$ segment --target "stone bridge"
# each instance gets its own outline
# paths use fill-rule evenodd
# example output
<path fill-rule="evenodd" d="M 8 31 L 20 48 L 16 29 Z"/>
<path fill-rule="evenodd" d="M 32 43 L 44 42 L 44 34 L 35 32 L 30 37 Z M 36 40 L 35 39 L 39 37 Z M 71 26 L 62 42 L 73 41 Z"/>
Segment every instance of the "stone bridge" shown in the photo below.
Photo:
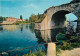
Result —
<path fill-rule="evenodd" d="M 55 6 L 53 6 L 47 9 L 44 13 L 46 16 L 43 21 L 39 23 L 40 22 L 36 23 L 35 24 L 35 29 L 40 30 L 44 30 L 58 28 L 62 28 L 66 27 L 67 23 L 67 21 L 65 15 L 69 13 L 73 13 L 77 18 L 78 21 L 80 18 L 80 1 L 78 0 L 77 1 L 75 0 L 69 3 L 58 6 L 53 7 Z M 79 27 L 80 27 L 80 26 L 79 26 L 80 22 L 77 23 L 77 28 L 80 29 Z"/>

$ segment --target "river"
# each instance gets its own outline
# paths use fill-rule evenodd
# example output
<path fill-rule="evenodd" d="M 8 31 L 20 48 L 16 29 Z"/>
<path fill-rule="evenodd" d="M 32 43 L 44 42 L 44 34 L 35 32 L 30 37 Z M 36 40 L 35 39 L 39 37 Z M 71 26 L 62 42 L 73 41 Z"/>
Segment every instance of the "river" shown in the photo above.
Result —
<path fill-rule="evenodd" d="M 29 25 L 23 24 L 25 25 L 1 25 L 0 28 L 0 52 L 4 52 L 9 50 L 13 50 L 23 48 L 32 46 L 40 44 L 36 41 L 38 41 L 38 37 L 37 39 L 34 31 L 34 25 Z M 40 50 L 45 48 L 44 47 L 43 45 L 41 46 L 40 46 L 28 49 L 19 51 L 16 53 L 21 53 L 19 54 L 23 53 L 21 54 L 28 52 L 31 50 L 33 52 L 34 51 L 38 51 L 40 48 Z M 17 52 L 12 52 L 15 53 Z M 25 52 L 25 51 L 26 51 L 27 52 Z"/>
<path fill-rule="evenodd" d="M 55 35 L 59 33 L 57 32 L 62 32 L 63 33 L 65 32 L 61 30 L 63 29 L 48 30 L 44 31 L 40 31 L 34 30 L 34 24 L 25 24 L 21 25 L 0 25 L 0 52 L 4 52 L 10 50 L 14 50 L 18 49 L 32 46 L 44 43 L 53 42 L 57 41 L 56 40 L 56 39 Z M 36 47 L 23 50 L 12 52 L 11 51 L 11 55 L 16 54 L 16 53 L 21 55 L 27 53 L 29 53 L 31 49 L 31 52 L 36 52 L 40 50 L 45 50 L 46 49 L 46 45 L 40 45 L 42 46 L 38 46 Z"/>

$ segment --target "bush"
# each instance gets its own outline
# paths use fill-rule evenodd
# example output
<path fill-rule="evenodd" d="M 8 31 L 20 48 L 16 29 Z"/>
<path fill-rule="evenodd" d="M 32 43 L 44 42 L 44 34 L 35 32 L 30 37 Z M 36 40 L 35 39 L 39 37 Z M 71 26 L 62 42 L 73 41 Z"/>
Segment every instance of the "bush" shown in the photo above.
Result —
<path fill-rule="evenodd" d="M 19 23 L 14 23 L 17 25 L 19 25 Z"/>
<path fill-rule="evenodd" d="M 57 47 L 63 50 L 72 50 L 74 48 L 69 45 L 65 45 L 63 46 L 62 46 Z"/>
<path fill-rule="evenodd" d="M 45 56 L 45 52 L 40 51 L 40 52 L 35 55 L 39 56 Z"/>
<path fill-rule="evenodd" d="M 37 53 L 25 54 L 22 56 L 45 56 L 45 52 L 43 51 L 41 51 Z"/>
<path fill-rule="evenodd" d="M 80 43 L 80 38 L 75 36 L 71 36 L 71 40 L 70 38 L 69 42 L 74 43 L 72 42 L 76 43 Z"/>
<path fill-rule="evenodd" d="M 56 49 L 57 54 L 58 53 L 59 53 L 61 49 L 58 47 Z"/>
<path fill-rule="evenodd" d="M 76 48 L 80 47 L 80 43 L 73 43 L 70 45 L 74 48 Z"/>
<path fill-rule="evenodd" d="M 68 44 L 60 46 L 58 46 L 56 50 L 59 51 L 60 49 L 63 50 L 72 50 L 74 48 L 80 48 L 80 43 L 68 43 Z"/>

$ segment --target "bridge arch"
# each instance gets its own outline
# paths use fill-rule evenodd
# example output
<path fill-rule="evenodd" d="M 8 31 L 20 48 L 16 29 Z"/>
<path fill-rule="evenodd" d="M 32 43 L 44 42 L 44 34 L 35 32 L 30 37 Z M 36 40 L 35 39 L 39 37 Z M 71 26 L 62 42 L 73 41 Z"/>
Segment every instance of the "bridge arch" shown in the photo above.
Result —
<path fill-rule="evenodd" d="M 40 30 L 45 30 L 57 28 L 62 28 L 66 26 L 66 19 L 65 15 L 69 13 L 73 13 L 77 18 L 77 28 L 79 32 L 80 30 L 79 31 L 80 27 L 80 2 L 74 2 L 76 3 L 71 3 L 65 4 L 58 6 L 53 6 L 47 9 L 46 10 L 44 13 L 46 16 L 43 21 L 39 23 L 35 23 L 35 29 Z M 59 19 L 60 18 L 62 19 Z"/>
<path fill-rule="evenodd" d="M 66 14 L 72 13 L 73 14 L 72 12 L 65 10 L 61 10 L 56 12 L 52 15 L 51 22 L 51 29 L 56 28 L 63 28 L 67 26 L 67 21 Z M 76 16 L 75 13 L 74 15 Z"/>

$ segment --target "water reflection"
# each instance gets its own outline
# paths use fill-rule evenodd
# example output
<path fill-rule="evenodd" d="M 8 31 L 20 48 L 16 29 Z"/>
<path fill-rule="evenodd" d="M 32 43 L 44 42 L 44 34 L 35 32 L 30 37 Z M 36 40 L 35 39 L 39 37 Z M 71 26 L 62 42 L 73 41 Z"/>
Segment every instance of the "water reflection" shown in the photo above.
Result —
<path fill-rule="evenodd" d="M 55 29 L 42 31 L 39 31 L 35 30 L 36 39 L 37 37 L 38 39 L 38 43 L 47 42 L 45 43 L 50 42 L 56 42 L 56 36 L 59 32 L 60 33 L 66 34 L 66 28 L 57 28 Z M 74 26 L 73 29 L 74 27 L 74 31 L 75 30 L 77 26 L 76 27 L 77 23 L 75 22 L 73 22 Z"/>
<path fill-rule="evenodd" d="M 45 43 L 50 42 L 56 42 L 56 35 L 60 32 L 61 33 L 65 33 L 64 29 L 62 28 L 58 28 L 51 30 L 39 31 L 35 30 L 36 39 L 37 37 L 38 39 L 38 43 L 47 42 Z"/>
<path fill-rule="evenodd" d="M 20 28 L 21 28 L 21 32 L 23 32 L 23 23 Z"/>
<path fill-rule="evenodd" d="M 15 31 L 19 29 L 20 29 L 22 33 L 23 29 L 23 25 L 0 25 L 0 31 L 5 31 L 3 30 L 10 31 Z"/>
<path fill-rule="evenodd" d="M 35 30 L 35 34 L 37 39 L 38 37 L 38 42 L 37 40 L 38 44 L 45 43 L 53 42 L 57 42 L 56 37 L 56 35 L 60 32 L 61 33 L 65 33 L 65 32 L 64 28 L 55 28 L 57 29 L 49 30 L 41 31 Z M 46 44 L 44 45 L 47 50 L 47 48 L 48 44 Z"/>
<path fill-rule="evenodd" d="M 29 29 L 33 34 L 34 32 L 34 30 L 35 24 L 27 24 L 26 27 L 26 29 Z"/>
<path fill-rule="evenodd" d="M 36 29 L 35 34 L 37 39 L 38 37 L 38 43 L 45 42 L 51 42 L 51 31 L 50 30 L 42 31 L 37 31 Z"/>
<path fill-rule="evenodd" d="M 3 25 L 3 30 L 12 31 L 14 31 L 20 28 L 20 26 L 14 25 Z"/>
<path fill-rule="evenodd" d="M 1 24 L 0 27 L 0 33 L 3 29 L 2 25 Z"/>
<path fill-rule="evenodd" d="M 56 36 L 59 32 L 64 33 L 65 33 L 64 29 L 59 28 L 57 29 L 42 31 L 40 31 L 34 30 L 34 26 L 36 25 L 32 24 L 26 24 L 28 25 L 24 24 L 26 25 L 22 24 L 24 25 L 1 25 L 0 27 L 0 31 L 4 31 L 2 32 L 0 32 L 0 52 L 4 51 L 17 49 L 31 46 L 37 45 L 41 43 L 55 42 L 56 42 Z M 38 46 L 40 47 L 35 47 L 34 49 L 42 47 L 44 48 L 44 46 Z M 47 45 L 45 45 L 45 48 L 47 48 Z M 29 50 L 31 49 L 26 49 Z M 22 50 L 21 52 L 23 53 Z M 33 51 L 34 53 L 34 50 Z"/>
<path fill-rule="evenodd" d="M 29 27 L 28 23 L 27 25 L 25 24 L 21 25 L 23 24 L 19 25 L 1 25 L 0 27 L 0 31 L 3 31 L 1 32 L 0 33 L 0 52 L 8 51 L 9 50 L 13 50 L 21 48 L 23 48 L 31 46 L 38 45 L 37 39 L 34 33 L 34 27 L 30 25 Z M 28 49 L 24 50 L 22 50 L 19 52 L 20 54 L 26 51 L 26 52 L 31 50 L 32 52 L 36 49 L 39 50 L 39 48 L 44 48 L 43 44 L 42 46 L 40 46 Z M 28 27 L 26 26 L 28 25 Z"/>
<path fill-rule="evenodd" d="M 30 30 L 33 34 L 34 32 L 34 30 L 35 24 L 25 24 L 27 25 L 22 24 L 20 25 L 0 25 L 0 31 L 5 31 L 3 30 L 10 31 L 15 31 L 19 29 L 20 29 L 21 32 L 23 32 L 24 27 L 28 30 Z"/>

